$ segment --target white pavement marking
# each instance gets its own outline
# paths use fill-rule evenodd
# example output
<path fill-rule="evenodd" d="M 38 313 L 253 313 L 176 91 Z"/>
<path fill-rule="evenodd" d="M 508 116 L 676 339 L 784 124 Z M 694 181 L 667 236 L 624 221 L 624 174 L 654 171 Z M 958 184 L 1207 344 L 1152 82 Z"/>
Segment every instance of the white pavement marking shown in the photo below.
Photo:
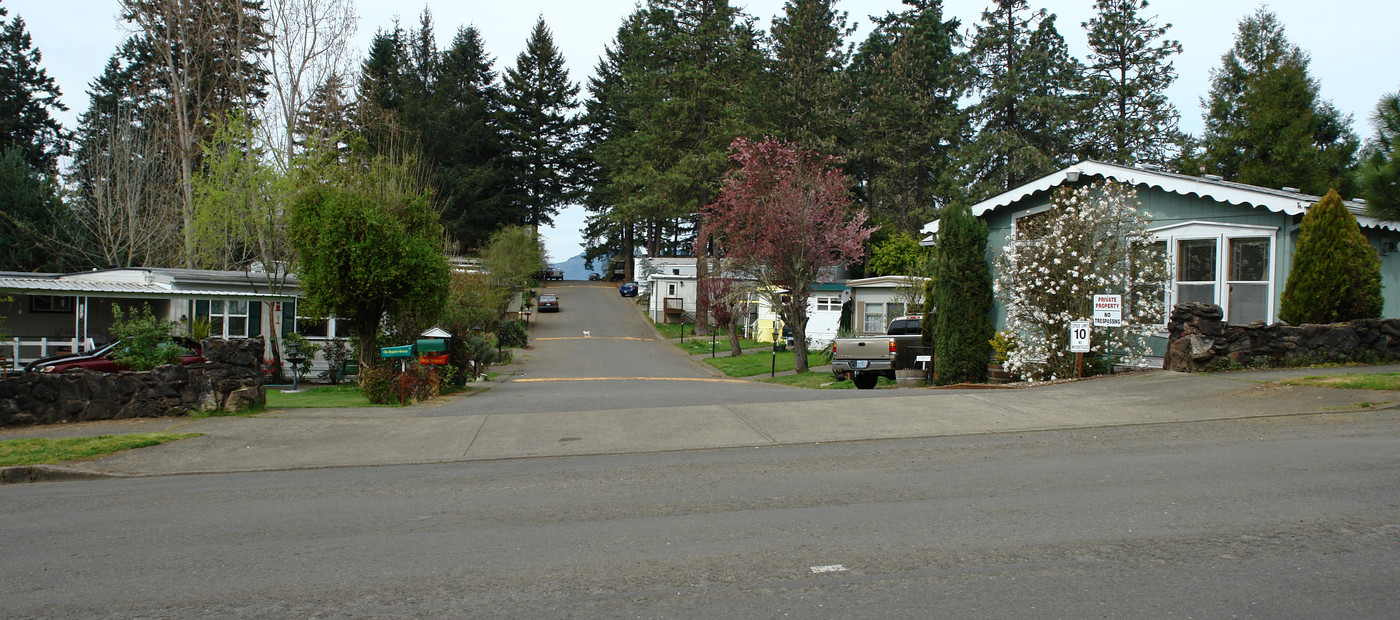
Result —
<path fill-rule="evenodd" d="M 810 567 L 812 573 L 819 574 L 833 572 L 842 572 L 850 570 L 842 564 L 834 564 L 832 565 L 814 566 Z"/>

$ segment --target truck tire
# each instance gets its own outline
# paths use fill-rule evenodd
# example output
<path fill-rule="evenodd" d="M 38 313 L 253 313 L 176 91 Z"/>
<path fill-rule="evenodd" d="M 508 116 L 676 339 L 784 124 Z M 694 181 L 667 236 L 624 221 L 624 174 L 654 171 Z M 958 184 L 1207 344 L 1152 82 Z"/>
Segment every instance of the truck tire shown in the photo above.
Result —
<path fill-rule="evenodd" d="M 854 384 L 857 389 L 865 390 L 872 389 L 876 386 L 879 378 L 879 374 L 869 373 L 852 373 L 852 379 Z"/>

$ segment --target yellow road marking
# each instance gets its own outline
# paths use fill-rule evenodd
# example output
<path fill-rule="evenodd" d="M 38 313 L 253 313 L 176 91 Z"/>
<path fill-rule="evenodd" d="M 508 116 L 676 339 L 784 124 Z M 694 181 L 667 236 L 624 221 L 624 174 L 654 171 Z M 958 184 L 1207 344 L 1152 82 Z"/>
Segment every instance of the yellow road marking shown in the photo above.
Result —
<path fill-rule="evenodd" d="M 579 340 L 620 340 L 643 341 L 655 341 L 651 338 L 629 337 L 593 337 L 554 337 L 536 338 L 535 341 Z"/>
<path fill-rule="evenodd" d="M 677 378 L 655 377 L 580 377 L 578 378 L 534 378 L 512 379 L 511 382 L 567 382 L 590 381 L 672 381 L 726 383 L 739 383 L 748 384 L 747 380 L 733 379 L 705 378 Z"/>

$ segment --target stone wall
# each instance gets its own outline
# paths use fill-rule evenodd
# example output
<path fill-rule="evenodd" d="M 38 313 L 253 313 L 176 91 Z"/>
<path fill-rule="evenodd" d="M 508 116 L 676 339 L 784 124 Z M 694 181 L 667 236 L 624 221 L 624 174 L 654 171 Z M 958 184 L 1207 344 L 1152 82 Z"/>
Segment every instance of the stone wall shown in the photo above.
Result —
<path fill-rule="evenodd" d="M 191 411 L 235 411 L 265 405 L 265 394 L 260 364 L 263 348 L 262 339 L 231 340 L 209 339 L 203 342 L 204 365 L 167 365 L 145 372 L 104 373 L 87 371 L 76 371 L 57 374 L 29 373 L 0 380 L 0 426 L 182 415 Z"/>
<path fill-rule="evenodd" d="M 1269 325 L 1259 322 L 1246 326 L 1224 324 L 1222 308 L 1214 304 L 1188 303 L 1174 306 L 1168 328 L 1169 337 L 1164 367 L 1170 370 L 1186 372 L 1243 366 L 1260 367 L 1280 367 L 1329 362 L 1390 360 L 1400 358 L 1400 319 L 1365 319 L 1336 324 L 1291 326 L 1283 323 Z"/>

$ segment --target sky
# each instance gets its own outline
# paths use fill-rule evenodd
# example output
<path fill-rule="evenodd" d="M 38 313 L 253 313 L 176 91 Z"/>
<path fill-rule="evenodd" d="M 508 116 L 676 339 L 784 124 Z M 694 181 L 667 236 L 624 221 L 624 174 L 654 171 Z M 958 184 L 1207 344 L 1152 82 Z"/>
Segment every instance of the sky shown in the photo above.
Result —
<path fill-rule="evenodd" d="M 538 16 L 544 17 L 575 81 L 584 84 L 625 16 L 635 10 L 636 0 L 355 0 L 360 18 L 356 42 L 359 58 L 376 30 L 392 28 L 396 16 L 405 29 L 416 28 L 425 6 L 431 13 L 440 48 L 447 46 L 458 27 L 476 26 L 499 70 L 514 64 Z M 1321 95 L 1353 117 L 1353 130 L 1365 140 L 1375 133 L 1369 118 L 1382 95 L 1400 90 L 1400 39 L 1393 30 L 1400 21 L 1400 3 L 1393 0 L 1332 0 L 1324 5 L 1314 0 L 1275 0 L 1266 4 L 1284 24 L 1288 38 L 1311 55 L 1311 75 L 1321 83 Z M 118 18 L 118 0 L 0 0 L 0 6 L 23 18 L 43 58 L 42 65 L 58 83 L 69 111 L 58 115 L 65 127 L 74 129 L 77 117 L 88 107 L 87 88 L 129 31 Z M 1210 72 L 1231 47 L 1239 20 L 1255 10 L 1259 3 L 1230 0 L 1156 0 L 1145 12 L 1172 26 L 1166 36 L 1181 41 L 1184 52 L 1173 60 L 1179 77 L 1167 94 L 1181 114 L 1181 129 L 1199 135 L 1202 125 L 1200 99 L 1208 93 Z M 1084 23 L 1094 15 L 1092 0 L 1031 0 L 1030 5 L 1057 15 L 1057 27 L 1074 56 L 1082 60 L 1088 55 Z M 582 252 L 583 208 L 572 206 L 557 216 L 555 226 L 542 231 L 552 261 L 562 261 Z M 902 9 L 899 0 L 840 0 L 837 5 L 859 29 L 851 40 L 858 44 L 872 30 L 868 17 Z M 966 32 L 975 24 L 991 0 L 944 0 L 944 16 L 960 19 Z M 757 18 L 764 29 L 782 9 L 785 0 L 730 0 Z"/>

